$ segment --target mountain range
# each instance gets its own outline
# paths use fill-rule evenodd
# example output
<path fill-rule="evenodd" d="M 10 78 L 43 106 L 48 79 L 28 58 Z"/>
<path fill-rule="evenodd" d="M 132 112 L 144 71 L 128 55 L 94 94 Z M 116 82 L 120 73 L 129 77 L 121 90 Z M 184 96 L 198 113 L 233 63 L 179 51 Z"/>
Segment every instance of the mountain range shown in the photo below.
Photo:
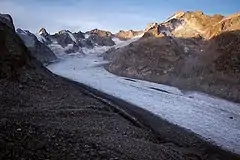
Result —
<path fill-rule="evenodd" d="M 34 35 L 28 31 L 20 29 L 15 30 L 24 41 L 26 45 L 37 59 L 43 63 L 47 64 L 57 60 L 58 55 L 63 54 L 78 53 L 85 54 L 90 50 L 100 47 L 104 47 L 103 52 L 104 59 L 109 60 L 110 64 L 105 68 L 109 71 L 115 74 L 176 86 L 184 90 L 195 90 L 211 94 L 236 101 L 240 101 L 238 88 L 240 88 L 240 52 L 239 48 L 240 44 L 239 36 L 240 22 L 240 13 L 227 16 L 216 14 L 211 16 L 207 15 L 200 11 L 190 12 L 182 12 L 180 11 L 169 17 L 166 21 L 159 23 L 151 23 L 142 31 L 135 31 L 131 30 L 127 31 L 122 30 L 115 34 L 108 31 L 98 29 L 94 29 L 90 31 L 73 33 L 68 30 L 62 30 L 57 33 L 50 35 L 45 28 L 41 28 L 38 33 Z M 117 47 L 119 43 L 125 44 L 121 46 Z M 133 40 L 135 36 L 140 38 Z"/>

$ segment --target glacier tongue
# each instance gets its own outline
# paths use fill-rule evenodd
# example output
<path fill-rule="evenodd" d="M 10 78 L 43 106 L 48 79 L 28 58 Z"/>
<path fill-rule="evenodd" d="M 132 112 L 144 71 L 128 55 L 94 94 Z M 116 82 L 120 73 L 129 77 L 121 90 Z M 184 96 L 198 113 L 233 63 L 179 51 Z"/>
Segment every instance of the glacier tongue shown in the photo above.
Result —
<path fill-rule="evenodd" d="M 116 76 L 106 71 L 102 65 L 109 63 L 95 54 L 90 54 L 83 57 L 71 56 L 65 56 L 63 60 L 58 63 L 51 64 L 48 68 L 53 72 L 59 75 L 92 87 L 101 91 L 119 98 L 148 110 L 153 113 L 170 122 L 190 130 L 195 133 L 203 137 L 208 141 L 215 143 L 217 145 L 234 152 L 240 154 L 240 104 L 231 103 L 231 102 L 206 95 L 198 93 L 182 93 L 179 89 L 164 85 L 143 81 L 133 79 L 130 81 L 123 77 Z"/>

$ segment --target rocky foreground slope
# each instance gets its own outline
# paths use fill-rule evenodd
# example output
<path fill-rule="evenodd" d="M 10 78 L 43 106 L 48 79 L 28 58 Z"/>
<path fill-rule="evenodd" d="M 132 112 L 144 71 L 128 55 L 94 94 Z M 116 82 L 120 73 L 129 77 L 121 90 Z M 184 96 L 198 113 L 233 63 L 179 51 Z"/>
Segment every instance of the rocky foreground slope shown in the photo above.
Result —
<path fill-rule="evenodd" d="M 143 36 L 139 41 L 135 42 L 130 45 L 120 49 L 111 50 L 106 57 L 112 63 L 106 68 L 111 72 L 120 75 L 142 79 L 160 83 L 168 84 L 189 90 L 196 90 L 208 93 L 235 101 L 240 102 L 240 49 L 240 15 L 239 13 L 225 17 L 220 15 L 209 16 L 200 11 L 194 12 L 179 12 L 174 15 L 164 22 L 151 24 L 147 27 Z"/>
<path fill-rule="evenodd" d="M 157 139 L 155 134 L 145 128 L 138 127 L 112 110 L 111 106 L 96 99 L 86 93 L 76 85 L 74 85 L 51 73 L 37 60 L 31 54 L 31 53 L 19 36 L 15 32 L 12 23 L 7 24 L 1 21 L 0 26 L 0 103 L 0 159 L 100 159 L 154 159 L 169 160 L 174 159 L 178 160 L 193 159 L 207 159 L 211 160 L 228 159 L 237 159 L 237 158 L 216 148 L 217 149 L 210 148 L 200 141 L 192 145 L 187 145 L 184 140 L 176 138 L 173 143 L 172 141 L 166 141 L 160 134 Z M 164 131 L 169 129 L 163 128 Z"/>

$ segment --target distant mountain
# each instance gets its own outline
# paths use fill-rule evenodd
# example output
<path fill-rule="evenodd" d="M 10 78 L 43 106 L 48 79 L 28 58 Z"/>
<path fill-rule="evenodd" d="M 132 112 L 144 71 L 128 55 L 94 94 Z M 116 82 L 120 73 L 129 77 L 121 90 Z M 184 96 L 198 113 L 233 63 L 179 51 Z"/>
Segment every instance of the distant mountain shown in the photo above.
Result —
<path fill-rule="evenodd" d="M 131 30 L 127 31 L 120 30 L 119 32 L 114 35 L 114 37 L 119 38 L 121 40 L 128 40 L 140 35 L 144 33 L 144 31 L 135 31 Z"/>
<path fill-rule="evenodd" d="M 82 52 L 82 48 L 86 48 L 90 49 L 96 46 L 112 46 L 116 44 L 113 40 L 114 36 L 111 32 L 95 29 L 84 33 L 80 31 L 76 33 L 73 33 L 68 30 L 62 30 L 52 35 L 48 34 L 49 33 L 45 30 L 47 29 L 42 28 L 37 35 L 37 36 L 39 40 L 47 45 L 57 54 L 60 52 L 71 53 Z"/>
<path fill-rule="evenodd" d="M 94 29 L 90 31 L 85 32 L 87 33 L 85 34 L 92 35 L 90 34 L 95 34 L 99 36 L 100 37 L 113 37 L 113 34 L 111 32 L 97 29 Z"/>
<path fill-rule="evenodd" d="M 18 28 L 16 31 L 16 32 L 21 38 L 24 42 L 25 44 L 31 52 L 32 56 L 33 56 L 37 59 L 44 64 L 48 64 L 49 63 L 57 60 L 57 58 L 56 56 L 48 46 L 43 43 L 39 41 L 35 35 L 26 30 L 23 30 Z"/>
<path fill-rule="evenodd" d="M 112 50 L 107 57 L 112 63 L 106 68 L 111 72 L 121 75 L 131 77 L 177 86 L 184 89 L 197 90 L 209 93 L 233 100 L 240 101 L 240 90 L 236 89 L 240 87 L 240 52 L 239 48 L 240 44 L 240 14 L 238 13 L 226 17 L 217 14 L 212 16 L 207 15 L 200 11 L 194 12 L 178 12 L 161 23 L 155 23 L 149 24 L 145 30 L 142 38 L 128 46 L 118 49 Z"/>

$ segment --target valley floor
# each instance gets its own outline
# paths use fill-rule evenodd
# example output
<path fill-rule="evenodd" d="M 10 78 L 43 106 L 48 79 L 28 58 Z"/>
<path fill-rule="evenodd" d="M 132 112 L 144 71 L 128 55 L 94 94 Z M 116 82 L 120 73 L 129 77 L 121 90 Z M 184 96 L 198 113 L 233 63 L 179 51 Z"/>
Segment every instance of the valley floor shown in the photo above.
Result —
<path fill-rule="evenodd" d="M 81 83 L 118 98 L 147 110 L 168 121 L 191 131 L 208 141 L 227 150 L 240 154 L 240 104 L 232 103 L 228 101 L 203 94 L 194 92 L 183 92 L 176 88 L 164 85 L 116 76 L 108 72 L 104 69 L 103 65 L 108 63 L 101 58 L 93 54 L 82 56 L 76 54 L 76 55 L 62 57 L 61 61 L 48 66 L 48 69 L 54 73 L 59 75 Z"/>

